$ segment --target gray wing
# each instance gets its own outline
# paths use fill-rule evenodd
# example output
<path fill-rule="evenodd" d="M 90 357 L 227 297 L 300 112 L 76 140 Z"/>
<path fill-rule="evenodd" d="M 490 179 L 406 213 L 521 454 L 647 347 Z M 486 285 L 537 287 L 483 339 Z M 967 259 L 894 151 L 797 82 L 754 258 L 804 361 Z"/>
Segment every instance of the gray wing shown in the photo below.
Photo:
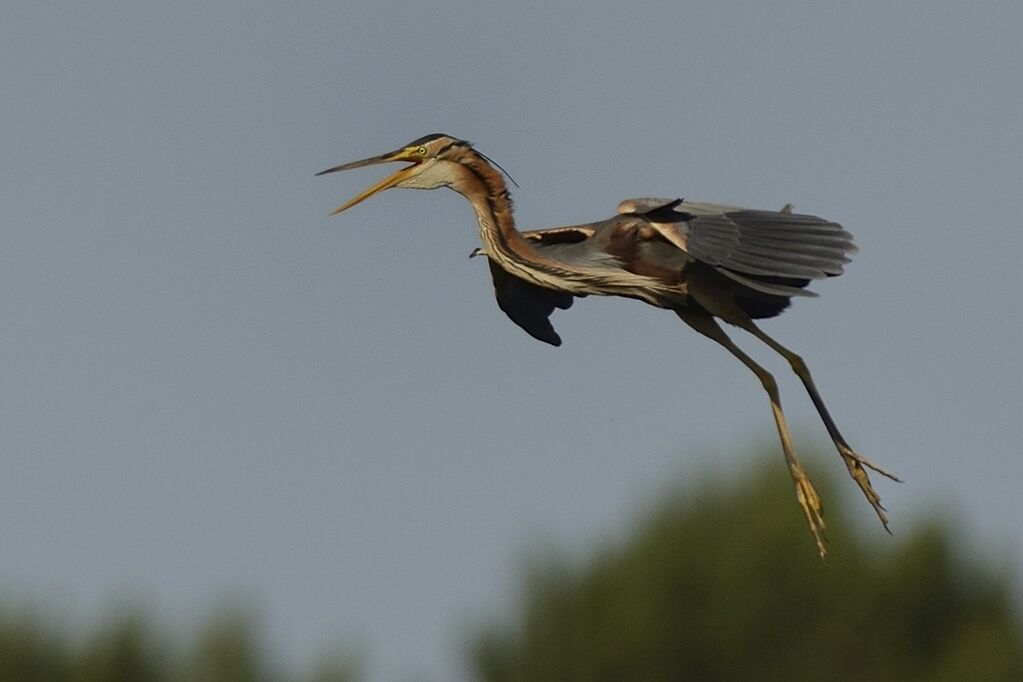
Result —
<path fill-rule="evenodd" d="M 778 295 L 808 295 L 807 291 L 770 279 L 810 280 L 841 274 L 850 254 L 856 251 L 851 235 L 838 224 L 816 216 L 793 213 L 789 204 L 780 211 L 756 210 L 732 206 L 664 199 L 643 198 L 626 200 L 619 205 L 619 213 L 640 215 L 668 241 L 727 276 L 757 290 Z"/>
<path fill-rule="evenodd" d="M 573 296 L 568 293 L 544 288 L 530 283 L 507 272 L 493 261 L 488 259 L 498 304 L 511 320 L 535 338 L 555 346 L 561 346 L 561 339 L 554 329 L 549 318 L 555 309 L 567 309 L 572 306 Z"/>
<path fill-rule="evenodd" d="M 856 251 L 851 235 L 838 224 L 813 215 L 738 208 L 708 204 L 683 203 L 677 208 L 693 216 L 684 223 L 687 232 L 689 252 L 699 260 L 747 274 L 816 279 L 841 274 L 850 254 Z"/>

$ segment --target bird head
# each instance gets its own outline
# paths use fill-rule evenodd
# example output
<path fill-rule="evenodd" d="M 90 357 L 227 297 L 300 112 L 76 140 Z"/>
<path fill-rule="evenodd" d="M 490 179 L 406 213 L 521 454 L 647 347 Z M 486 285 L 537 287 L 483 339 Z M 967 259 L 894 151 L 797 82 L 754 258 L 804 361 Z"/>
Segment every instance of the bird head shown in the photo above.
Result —
<path fill-rule="evenodd" d="M 398 149 L 381 155 L 343 164 L 317 173 L 321 175 L 390 162 L 409 162 L 403 167 L 363 191 L 334 210 L 330 215 L 336 215 L 378 193 L 392 187 L 419 189 L 433 189 L 451 185 L 457 181 L 461 167 L 458 159 L 472 150 L 470 143 L 445 134 L 434 133 L 417 139 Z"/>
<path fill-rule="evenodd" d="M 449 187 L 465 195 L 473 185 L 472 179 L 490 164 L 497 168 L 514 185 L 518 186 L 502 167 L 484 154 L 473 148 L 469 142 L 444 134 L 435 133 L 417 139 L 394 151 L 365 159 L 340 165 L 320 172 L 317 176 L 340 171 L 391 162 L 408 162 L 409 164 L 364 190 L 356 196 L 335 209 L 330 215 L 335 215 L 390 187 L 399 187 L 415 189 L 435 189 L 441 187 Z M 487 188 L 507 195 L 503 182 L 494 170 L 495 181 Z"/>

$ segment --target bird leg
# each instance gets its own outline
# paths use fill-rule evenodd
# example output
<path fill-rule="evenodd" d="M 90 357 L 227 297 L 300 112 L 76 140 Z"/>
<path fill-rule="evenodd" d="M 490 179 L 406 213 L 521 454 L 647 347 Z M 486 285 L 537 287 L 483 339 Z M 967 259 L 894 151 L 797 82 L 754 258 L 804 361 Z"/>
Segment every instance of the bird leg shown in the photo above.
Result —
<path fill-rule="evenodd" d="M 684 309 L 675 309 L 680 318 L 696 331 L 717 342 L 755 373 L 768 393 L 786 461 L 795 486 L 797 499 L 802 509 L 821 558 L 826 558 L 826 549 L 825 524 L 822 514 L 822 502 L 820 496 L 805 470 L 797 459 L 794 446 L 780 402 L 780 398 L 776 382 L 773 376 L 735 345 L 710 314 Z"/>
<path fill-rule="evenodd" d="M 886 529 L 890 533 L 889 522 L 879 496 L 873 488 L 866 469 L 872 470 L 896 482 L 902 482 L 899 478 L 854 451 L 843 437 L 830 415 L 815 385 L 807 365 L 801 357 L 780 344 L 757 327 L 752 321 L 740 325 L 785 358 L 802 382 L 839 453 L 843 459 L 851 476 L 856 482 Z"/>

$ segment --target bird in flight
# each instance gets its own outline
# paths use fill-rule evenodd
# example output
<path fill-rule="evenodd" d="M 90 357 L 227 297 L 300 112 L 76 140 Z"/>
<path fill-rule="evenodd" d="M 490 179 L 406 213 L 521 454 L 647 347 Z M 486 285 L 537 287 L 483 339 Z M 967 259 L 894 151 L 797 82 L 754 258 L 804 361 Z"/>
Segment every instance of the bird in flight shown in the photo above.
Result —
<path fill-rule="evenodd" d="M 717 320 L 748 332 L 785 358 L 802 382 L 848 470 L 886 529 L 890 529 L 885 511 L 869 478 L 868 469 L 896 481 L 900 480 L 854 451 L 843 437 L 829 413 L 802 358 L 763 332 L 753 320 L 778 316 L 795 296 L 815 296 L 805 289 L 811 280 L 839 275 L 856 249 L 851 235 L 838 224 L 816 216 L 794 213 L 788 204 L 780 212 L 662 198 L 629 198 L 618 205 L 617 214 L 603 221 L 522 232 L 515 228 L 510 196 L 499 166 L 466 141 L 444 134 L 430 134 L 385 154 L 329 168 L 318 175 L 392 162 L 408 163 L 333 210 L 333 216 L 388 188 L 434 189 L 447 186 L 466 198 L 475 210 L 482 246 L 472 254 L 487 257 L 499 306 L 515 324 L 537 339 L 556 346 L 562 344 L 549 319 L 555 309 L 569 309 L 575 297 L 594 295 L 629 297 L 674 312 L 690 327 L 724 347 L 755 374 L 768 394 L 780 440 L 799 503 L 822 559 L 827 554 L 821 497 L 797 457 L 773 376 L 733 343 Z"/>

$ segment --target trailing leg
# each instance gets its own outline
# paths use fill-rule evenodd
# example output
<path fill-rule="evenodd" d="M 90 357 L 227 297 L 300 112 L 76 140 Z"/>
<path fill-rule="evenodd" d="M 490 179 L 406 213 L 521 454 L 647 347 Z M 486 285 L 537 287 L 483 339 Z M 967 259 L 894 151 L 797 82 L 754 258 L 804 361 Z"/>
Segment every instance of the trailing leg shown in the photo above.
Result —
<path fill-rule="evenodd" d="M 821 498 L 805 470 L 798 461 L 793 443 L 781 405 L 778 389 L 773 376 L 735 345 L 711 315 L 704 312 L 684 309 L 675 309 L 680 318 L 696 331 L 720 344 L 756 374 L 769 396 L 774 417 L 788 467 L 796 489 L 796 494 L 822 559 L 826 554 L 825 523 L 823 519 Z"/>
<path fill-rule="evenodd" d="M 888 520 L 878 494 L 874 489 L 868 476 L 867 468 L 896 481 L 901 481 L 896 476 L 881 468 L 857 453 L 849 446 L 832 419 L 815 385 L 808 367 L 800 356 L 783 346 L 765 333 L 750 320 L 738 325 L 762 341 L 785 358 L 802 382 L 847 468 L 883 524 L 886 530 L 890 531 Z"/>

